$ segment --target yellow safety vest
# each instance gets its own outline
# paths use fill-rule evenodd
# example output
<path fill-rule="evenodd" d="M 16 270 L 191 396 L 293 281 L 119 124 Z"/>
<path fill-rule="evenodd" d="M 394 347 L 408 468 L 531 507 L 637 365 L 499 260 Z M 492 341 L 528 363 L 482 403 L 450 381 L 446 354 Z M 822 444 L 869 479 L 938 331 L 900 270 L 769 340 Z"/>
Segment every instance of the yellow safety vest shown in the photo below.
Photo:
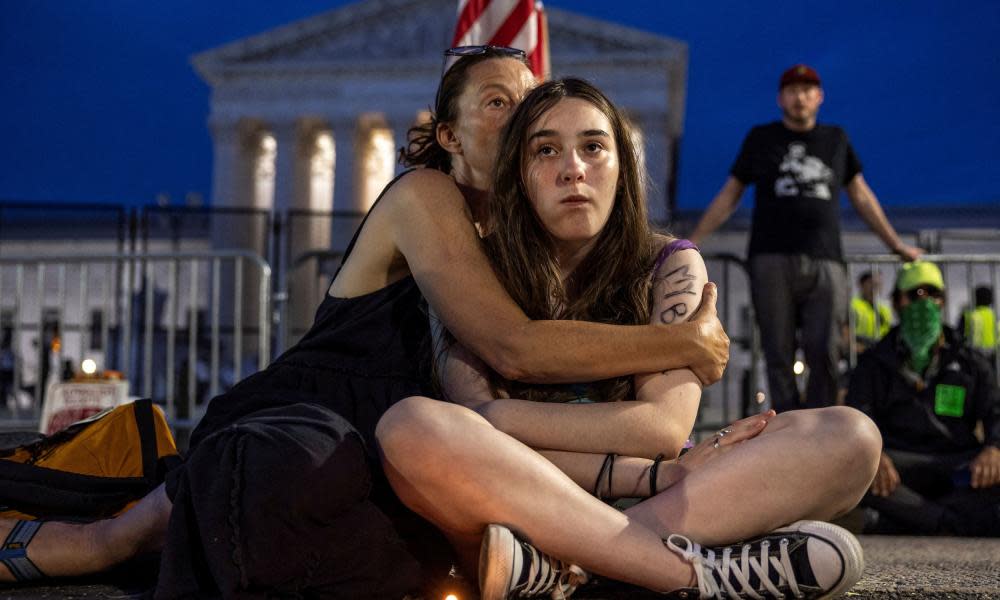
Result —
<path fill-rule="evenodd" d="M 889 331 L 892 318 L 891 309 L 886 305 L 879 302 L 878 309 L 879 325 L 877 335 L 875 325 L 875 308 L 862 297 L 854 297 L 851 304 L 855 319 L 855 336 L 862 339 L 875 340 L 881 339 Z"/>
<path fill-rule="evenodd" d="M 997 328 L 995 315 L 989 306 L 979 306 L 973 310 L 964 312 L 965 332 L 965 338 L 972 347 L 986 351 L 991 351 L 997 346 Z"/>

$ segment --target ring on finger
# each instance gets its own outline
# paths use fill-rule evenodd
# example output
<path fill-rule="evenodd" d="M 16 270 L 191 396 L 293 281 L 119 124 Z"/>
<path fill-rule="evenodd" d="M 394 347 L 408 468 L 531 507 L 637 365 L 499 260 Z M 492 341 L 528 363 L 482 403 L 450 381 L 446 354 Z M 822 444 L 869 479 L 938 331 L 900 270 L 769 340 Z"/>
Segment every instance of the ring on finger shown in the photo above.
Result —
<path fill-rule="evenodd" d="M 718 432 L 718 435 L 720 438 L 732 432 L 732 427 L 728 427 L 723 429 Z"/>
<path fill-rule="evenodd" d="M 721 436 L 716 436 L 714 441 L 713 446 L 715 449 L 719 449 L 720 447 Z"/>

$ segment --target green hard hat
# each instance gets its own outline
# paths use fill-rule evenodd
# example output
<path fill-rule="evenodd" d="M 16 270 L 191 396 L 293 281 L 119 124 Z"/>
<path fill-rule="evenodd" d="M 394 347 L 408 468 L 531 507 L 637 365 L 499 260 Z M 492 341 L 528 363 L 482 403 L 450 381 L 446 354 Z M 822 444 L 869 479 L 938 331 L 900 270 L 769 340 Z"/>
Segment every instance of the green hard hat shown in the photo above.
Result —
<path fill-rule="evenodd" d="M 930 262 L 918 260 L 904 264 L 900 270 L 897 277 L 896 284 L 897 289 L 904 292 L 923 286 L 930 286 L 943 291 L 945 287 L 942 274 L 938 266 Z"/>

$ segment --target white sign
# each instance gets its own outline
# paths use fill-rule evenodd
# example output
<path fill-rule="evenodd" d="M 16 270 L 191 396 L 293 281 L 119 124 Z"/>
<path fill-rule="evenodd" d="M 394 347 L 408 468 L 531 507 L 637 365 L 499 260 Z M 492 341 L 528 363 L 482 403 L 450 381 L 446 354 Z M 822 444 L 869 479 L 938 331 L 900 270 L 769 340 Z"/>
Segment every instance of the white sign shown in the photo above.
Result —
<path fill-rule="evenodd" d="M 76 422 L 127 402 L 129 386 L 128 381 L 102 381 L 98 382 L 82 382 L 54 383 L 49 387 L 39 425 L 39 431 L 45 435 L 50 435 Z"/>

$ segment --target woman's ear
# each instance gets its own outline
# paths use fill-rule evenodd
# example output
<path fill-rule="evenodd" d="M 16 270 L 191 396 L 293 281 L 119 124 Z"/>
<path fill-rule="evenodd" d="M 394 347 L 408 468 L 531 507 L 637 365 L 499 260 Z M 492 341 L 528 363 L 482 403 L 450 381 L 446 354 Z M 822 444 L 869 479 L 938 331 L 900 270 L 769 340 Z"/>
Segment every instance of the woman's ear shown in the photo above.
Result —
<path fill-rule="evenodd" d="M 446 151 L 453 154 L 461 154 L 461 144 L 454 131 L 448 123 L 438 123 L 435 134 L 438 144 Z"/>

